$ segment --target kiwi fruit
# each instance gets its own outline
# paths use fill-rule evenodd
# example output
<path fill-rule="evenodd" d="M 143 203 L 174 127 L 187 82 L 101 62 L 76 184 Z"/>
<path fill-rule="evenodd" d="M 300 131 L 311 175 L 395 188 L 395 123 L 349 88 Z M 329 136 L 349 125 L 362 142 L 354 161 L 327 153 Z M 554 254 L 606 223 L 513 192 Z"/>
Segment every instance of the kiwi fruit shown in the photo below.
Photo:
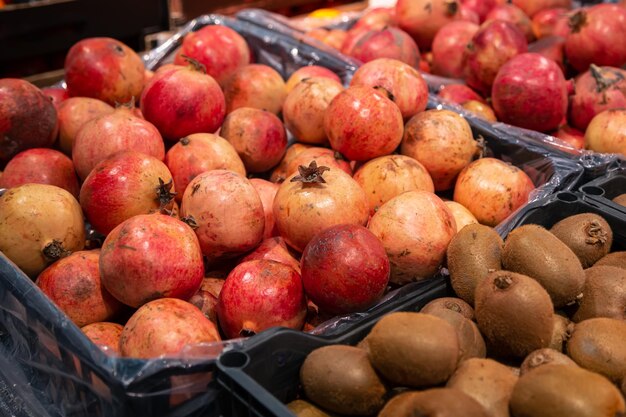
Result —
<path fill-rule="evenodd" d="M 540 366 L 551 364 L 556 364 L 578 366 L 571 358 L 559 351 L 549 348 L 543 348 L 530 353 L 523 361 L 520 368 L 520 376 Z"/>
<path fill-rule="evenodd" d="M 575 366 L 552 364 L 538 367 L 520 377 L 514 388 L 510 403 L 511 417 L 620 417 L 625 410 L 624 400 L 615 386 L 603 376 Z"/>
<path fill-rule="evenodd" d="M 459 362 L 472 358 L 484 358 L 486 355 L 486 347 L 485 342 L 476 324 L 459 313 L 455 311 L 447 309 L 434 309 L 430 314 L 442 318 L 452 325 L 457 333 L 459 341 L 459 347 L 460 351 Z"/>
<path fill-rule="evenodd" d="M 616 197 L 612 199 L 612 201 L 619 205 L 626 206 L 626 192 L 625 194 L 621 194 Z"/>
<path fill-rule="evenodd" d="M 626 321 L 603 317 L 584 320 L 577 324 L 567 344 L 567 354 L 580 366 L 603 375 L 616 383 L 620 383 L 626 374 Z"/>
<path fill-rule="evenodd" d="M 524 225 L 511 232 L 505 242 L 502 254 L 502 262 L 504 269 L 531 277 L 536 280 L 546 289 L 555 307 L 560 308 L 575 300 L 581 294 L 585 280 L 584 271 L 578 258 L 570 248 L 549 231 L 539 225 Z"/>
<path fill-rule="evenodd" d="M 624 377 L 621 384 L 621 389 L 622 393 L 626 398 L 626 376 L 624 376 Z"/>
<path fill-rule="evenodd" d="M 510 368 L 491 359 L 485 359 L 473 358 L 461 363 L 459 367 L 448 381 L 446 387 L 459 390 L 471 397 L 484 407 L 487 413 L 491 417 L 509 417 L 508 406 L 511 395 L 518 378 Z"/>
<path fill-rule="evenodd" d="M 302 400 L 295 400 L 288 404 L 287 403 L 287 408 L 297 417 L 330 417 L 329 415 L 312 404 L 306 401 Z"/>
<path fill-rule="evenodd" d="M 475 313 L 478 326 L 487 343 L 488 351 L 493 350 L 496 356 L 505 356 L 524 357 L 534 350 L 549 346 L 553 331 L 553 318 L 554 310 L 549 296 L 545 289 L 535 280 L 524 275 L 506 271 L 497 271 L 488 275 L 477 287 L 475 299 Z"/>
<path fill-rule="evenodd" d="M 446 381 L 456 368 L 460 354 L 459 343 L 457 333 L 453 326 L 441 318 L 423 313 L 403 312 L 395 312 L 385 316 L 376 323 L 367 337 L 367 342 L 369 349 L 369 358 L 375 369 L 390 382 L 396 385 L 410 387 L 422 387 L 436 385 Z"/>
<path fill-rule="evenodd" d="M 623 320 L 626 319 L 626 270 L 611 266 L 594 266 L 585 270 L 586 281 L 583 292 L 583 296 L 578 309 L 572 319 L 577 322 L 597 317 L 605 317 L 619 319 Z"/>
<path fill-rule="evenodd" d="M 568 318 L 558 314 L 553 314 L 553 328 L 552 335 L 550 343 L 548 347 L 558 351 L 563 352 L 565 344 L 569 337 L 573 328 L 573 324 Z"/>
<path fill-rule="evenodd" d="M 384 405 L 387 393 L 387 389 L 371 365 L 366 352 L 356 347 L 341 345 L 332 345 L 319 348 L 313 351 L 306 357 L 300 370 L 300 380 L 306 396 L 310 401 L 326 410 L 346 415 L 369 415 L 378 412 Z"/>
<path fill-rule="evenodd" d="M 583 268 L 588 268 L 609 252 L 613 241 L 613 234 L 611 228 L 604 218 L 598 215 L 591 213 L 583 213 L 568 217 L 556 223 L 549 231 L 569 247 L 576 255 L 579 259 Z"/>
<path fill-rule="evenodd" d="M 612 266 L 621 268 L 626 270 L 626 251 L 618 251 L 616 252 L 610 253 L 605 256 L 596 262 L 593 266 Z"/>
<path fill-rule="evenodd" d="M 450 388 L 434 388 L 423 391 L 407 393 L 394 398 L 384 407 L 378 417 L 457 417 L 461 416 L 472 417 L 489 417 L 485 410 L 479 403 L 469 396 L 458 390 Z"/>
<path fill-rule="evenodd" d="M 474 320 L 474 311 L 472 307 L 466 302 L 460 298 L 452 297 L 444 297 L 435 299 L 428 303 L 420 310 L 422 313 L 431 314 L 433 311 L 438 309 L 451 310 L 461 314 L 466 318 L 470 320 Z"/>
<path fill-rule="evenodd" d="M 502 239 L 493 228 L 479 224 L 472 224 L 465 227 L 452 238 L 447 249 L 447 264 L 450 274 L 451 284 L 457 296 L 474 306 L 474 295 L 476 286 L 486 277 L 489 272 L 501 269 L 501 255 L 503 244 Z"/>

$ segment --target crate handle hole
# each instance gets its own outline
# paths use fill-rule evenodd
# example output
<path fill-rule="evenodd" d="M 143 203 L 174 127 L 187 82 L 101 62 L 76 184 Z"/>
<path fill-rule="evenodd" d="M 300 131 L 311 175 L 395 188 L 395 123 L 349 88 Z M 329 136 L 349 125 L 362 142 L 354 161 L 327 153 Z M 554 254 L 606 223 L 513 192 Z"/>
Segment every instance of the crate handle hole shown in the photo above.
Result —
<path fill-rule="evenodd" d="M 564 202 L 574 202 L 578 200 L 578 197 L 574 194 L 570 192 L 562 192 L 557 194 L 557 199 Z"/>
<path fill-rule="evenodd" d="M 604 191 L 602 188 L 594 186 L 587 186 L 582 188 L 582 191 L 587 194 L 597 196 L 602 196 L 604 195 Z"/>
<path fill-rule="evenodd" d="M 230 351 L 226 352 L 220 356 L 219 360 L 222 365 L 226 367 L 233 368 L 242 368 L 246 366 L 249 361 L 249 357 L 246 353 L 239 351 L 233 350 L 235 351 Z"/>

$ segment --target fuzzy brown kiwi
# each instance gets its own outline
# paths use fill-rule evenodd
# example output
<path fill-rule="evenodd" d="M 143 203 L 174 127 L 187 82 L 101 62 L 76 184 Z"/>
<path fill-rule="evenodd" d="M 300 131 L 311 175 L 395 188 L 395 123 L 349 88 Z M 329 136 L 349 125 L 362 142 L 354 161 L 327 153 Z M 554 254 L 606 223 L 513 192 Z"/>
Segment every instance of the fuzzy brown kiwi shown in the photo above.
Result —
<path fill-rule="evenodd" d="M 486 347 L 485 342 L 476 324 L 456 311 L 443 308 L 445 309 L 433 309 L 431 313 L 423 313 L 433 315 L 442 318 L 452 325 L 457 333 L 459 341 L 459 347 L 460 351 L 459 362 L 472 358 L 482 358 L 486 357 Z"/>
<path fill-rule="evenodd" d="M 585 276 L 579 259 L 569 247 L 546 229 L 537 225 L 524 225 L 511 232 L 505 242 L 502 254 L 502 263 L 504 269 L 526 275 L 538 281 L 547 291 L 555 307 L 560 308 L 575 300 L 581 294 L 584 284 Z"/>
<path fill-rule="evenodd" d="M 574 325 L 568 318 L 558 314 L 553 314 L 553 330 L 551 339 L 550 343 L 548 347 L 558 351 L 563 352 L 565 344 L 573 330 Z"/>
<path fill-rule="evenodd" d="M 456 368 L 460 353 L 458 336 L 453 326 L 443 319 L 428 314 L 407 312 L 395 312 L 385 316 L 375 324 L 367 338 L 370 360 L 377 371 L 393 384 L 410 387 L 422 387 L 436 385 L 446 381 Z"/>
<path fill-rule="evenodd" d="M 449 388 L 436 388 L 423 391 L 403 394 L 391 400 L 382 410 L 378 417 L 457 417 L 461 416 L 474 417 L 489 417 L 489 415 L 479 403 L 469 396 L 458 390 Z"/>
<path fill-rule="evenodd" d="M 618 319 L 622 320 L 626 319 L 626 270 L 617 267 L 609 266 L 593 266 L 585 271 L 586 279 L 583 296 L 578 309 L 572 319 L 577 322 L 597 317 L 605 317 Z"/>
<path fill-rule="evenodd" d="M 608 254 L 596 262 L 593 266 L 612 266 L 621 268 L 626 270 L 626 251 L 619 251 L 613 252 Z"/>
<path fill-rule="evenodd" d="M 620 383 L 626 372 L 626 321 L 602 317 L 585 320 L 577 324 L 567 344 L 567 354 L 580 366 L 603 375 L 616 383 Z"/>
<path fill-rule="evenodd" d="M 474 320 L 474 311 L 472 307 L 466 302 L 460 298 L 454 297 L 443 297 L 434 300 L 426 304 L 419 312 L 430 314 L 435 310 L 443 309 L 446 310 L 451 310 L 461 314 L 466 318 L 470 320 Z"/>
<path fill-rule="evenodd" d="M 556 364 L 578 366 L 571 358 L 559 351 L 549 348 L 543 348 L 530 353 L 523 361 L 520 368 L 520 374 L 522 375 L 540 366 L 551 364 Z"/>
<path fill-rule="evenodd" d="M 621 194 L 616 197 L 612 199 L 612 201 L 619 205 L 626 206 L 626 192 L 625 194 Z"/>
<path fill-rule="evenodd" d="M 384 405 L 387 393 L 387 389 L 371 365 L 365 351 L 356 347 L 341 345 L 332 345 L 316 349 L 307 356 L 300 370 L 300 380 L 307 398 L 313 403 L 329 411 L 347 415 L 369 415 L 378 412 Z"/>
<path fill-rule="evenodd" d="M 613 233 L 609 225 L 603 217 L 592 213 L 583 213 L 567 217 L 553 225 L 550 231 L 553 234 L 573 251 L 579 259 L 583 268 L 587 268 L 591 266 L 602 257 L 609 253 L 613 240 Z"/>
<path fill-rule="evenodd" d="M 288 404 L 287 403 L 287 408 L 297 417 L 330 417 L 329 415 L 312 404 L 306 401 L 302 400 L 295 400 Z"/>
<path fill-rule="evenodd" d="M 507 271 L 497 271 L 488 275 L 484 281 L 477 287 L 475 299 L 475 313 L 478 326 L 487 343 L 488 351 L 493 348 L 493 353 L 499 356 L 507 356 L 524 357 L 534 350 L 549 346 L 553 330 L 553 318 L 554 310 L 548 294 L 544 288 L 535 280 L 526 276 Z"/>
<path fill-rule="evenodd" d="M 520 377 L 515 387 L 511 398 L 510 407 L 512 417 L 622 417 L 625 410 L 624 400 L 615 386 L 603 376 L 576 366 L 551 364 L 536 368 Z"/>
<path fill-rule="evenodd" d="M 490 272 L 501 269 L 501 253 L 503 245 L 502 239 L 493 228 L 478 224 L 472 224 L 465 227 L 453 237 L 447 249 L 447 264 L 450 274 L 451 285 L 457 295 L 471 305 L 474 305 L 474 295 L 476 287 Z"/>
<path fill-rule="evenodd" d="M 502 364 L 491 359 L 482 359 L 474 358 L 461 363 L 459 367 L 448 381 L 446 387 L 459 390 L 471 397 L 484 407 L 487 413 L 491 417 L 507 417 L 509 401 L 514 387 L 518 378 L 510 368 Z"/>

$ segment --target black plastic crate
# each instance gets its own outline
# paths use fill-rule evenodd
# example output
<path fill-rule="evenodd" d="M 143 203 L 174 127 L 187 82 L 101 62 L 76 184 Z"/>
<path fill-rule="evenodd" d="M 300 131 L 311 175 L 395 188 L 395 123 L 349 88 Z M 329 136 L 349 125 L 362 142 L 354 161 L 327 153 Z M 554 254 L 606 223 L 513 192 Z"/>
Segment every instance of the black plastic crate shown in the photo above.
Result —
<path fill-rule="evenodd" d="M 586 194 L 588 198 L 608 206 L 616 210 L 626 213 L 626 207 L 611 201 L 616 197 L 622 194 L 626 193 L 626 160 L 619 163 L 609 169 L 605 176 L 600 177 L 587 183 L 580 187 L 580 191 Z"/>

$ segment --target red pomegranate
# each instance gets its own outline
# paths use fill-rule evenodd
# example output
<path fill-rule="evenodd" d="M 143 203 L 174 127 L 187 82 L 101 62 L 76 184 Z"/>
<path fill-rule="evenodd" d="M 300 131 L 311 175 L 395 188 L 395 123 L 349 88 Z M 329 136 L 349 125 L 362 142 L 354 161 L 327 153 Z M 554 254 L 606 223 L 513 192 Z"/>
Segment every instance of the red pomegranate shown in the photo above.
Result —
<path fill-rule="evenodd" d="M 207 318 L 217 326 L 218 324 L 217 313 L 216 309 L 218 298 L 225 281 L 224 279 L 214 278 L 204 278 L 200 288 L 191 298 L 189 302 L 197 307 L 204 315 Z"/>
<path fill-rule="evenodd" d="M 358 19 L 353 28 L 361 28 L 379 30 L 391 26 L 398 26 L 395 17 L 395 8 L 377 7 L 368 10 L 362 15 Z"/>
<path fill-rule="evenodd" d="M 395 9 L 397 20 L 400 28 L 412 36 L 421 50 L 429 50 L 433 40 L 437 32 L 449 22 L 459 19 L 459 3 L 455 0 L 398 0 Z"/>
<path fill-rule="evenodd" d="M 433 61 L 432 69 L 434 74 L 455 78 L 462 78 L 464 71 L 463 53 L 468 44 L 479 29 L 477 24 L 466 21 L 455 21 L 447 24 L 438 31 L 433 41 L 432 47 Z"/>
<path fill-rule="evenodd" d="M 53 104 L 38 88 L 26 81 L 18 79 L 5 78 L 0 80 L 0 169 L 4 166 L 13 156 L 22 151 L 30 148 L 47 147 L 53 144 L 57 133 L 57 113 Z"/>
<path fill-rule="evenodd" d="M 58 111 L 59 106 L 61 103 L 69 98 L 69 93 L 65 88 L 55 87 L 47 87 L 41 89 L 42 93 L 48 97 L 52 102 L 54 106 Z"/>
<path fill-rule="evenodd" d="M 203 68 L 195 61 L 189 67 L 175 67 L 169 70 L 158 71 L 145 88 L 141 98 L 141 111 L 145 118 L 156 126 L 164 137 L 173 140 L 177 140 L 185 136 L 196 133 L 214 133 L 222 124 L 226 111 L 226 105 L 224 94 L 215 80 L 204 72 Z"/>
<path fill-rule="evenodd" d="M 565 142 L 570 145 L 576 149 L 584 149 L 584 132 L 578 130 L 567 125 L 562 125 L 553 135 L 559 139 Z"/>
<path fill-rule="evenodd" d="M 490 10 L 497 6 L 501 2 L 498 0 L 462 0 L 462 4 L 463 6 L 472 10 L 479 16 L 480 22 L 484 21 L 486 16 Z"/>
<path fill-rule="evenodd" d="M 281 263 L 268 260 L 253 260 L 238 265 L 228 276 L 220 294 L 217 306 L 217 312 L 220 325 L 225 335 L 229 338 L 245 337 L 253 335 L 271 327 L 280 326 L 297 329 L 301 329 L 304 324 L 307 309 L 304 291 L 300 275 L 292 268 Z"/>
<path fill-rule="evenodd" d="M 226 112 L 229 113 L 236 109 L 243 107 L 249 107 L 266 110 L 277 115 L 281 110 L 287 93 L 285 83 L 280 74 L 269 66 L 258 64 L 250 64 L 237 69 L 225 83 L 223 88 L 226 101 Z"/>
<path fill-rule="evenodd" d="M 555 62 L 564 74 L 566 73 L 564 52 L 565 38 L 558 36 L 547 36 L 529 45 L 528 52 L 539 54 Z"/>
<path fill-rule="evenodd" d="M 44 270 L 38 277 L 36 283 L 43 293 L 69 317 L 76 325 L 80 327 L 93 323 L 111 319 L 121 310 L 122 304 L 110 294 L 101 284 L 99 269 L 100 249 L 91 251 L 78 251 L 56 262 Z"/>
<path fill-rule="evenodd" d="M 118 356 L 120 355 L 119 346 L 119 342 L 123 327 L 122 325 L 116 323 L 106 322 L 97 322 L 85 326 L 81 328 L 83 332 L 92 342 L 106 353 L 111 355 Z"/>
<path fill-rule="evenodd" d="M 312 161 L 316 161 L 317 165 L 320 166 L 334 167 L 342 170 L 351 176 L 353 172 L 352 168 L 349 162 L 345 160 L 341 154 L 331 149 L 318 147 L 312 147 L 304 150 L 293 158 L 287 165 L 285 169 L 286 177 L 298 172 L 299 167 L 302 165 L 307 166 Z"/>
<path fill-rule="evenodd" d="M 283 238 L 279 236 L 275 236 L 266 239 L 253 251 L 241 259 L 241 263 L 254 260 L 259 260 L 263 259 L 282 263 L 291 267 L 299 273 L 301 272 L 300 263 L 295 257 L 291 255 Z"/>
<path fill-rule="evenodd" d="M 379 30 L 368 30 L 359 37 L 350 50 L 343 51 L 347 54 L 365 63 L 381 58 L 387 58 L 399 60 L 414 68 L 418 68 L 420 57 L 420 53 L 418 47 L 413 39 L 405 32 L 399 29 L 392 27 L 387 27 Z"/>
<path fill-rule="evenodd" d="M 79 191 L 79 186 L 75 171 L 71 159 L 59 152 L 52 149 L 42 148 L 34 148 L 22 152 L 14 156 L 6 166 L 2 176 L 0 178 L 0 188 L 10 188 L 29 183 L 46 184 L 53 185 L 65 189 L 77 198 Z"/>
<path fill-rule="evenodd" d="M 531 20 L 525 12 L 518 7 L 512 4 L 505 4 L 494 7 L 486 16 L 484 21 L 497 20 L 501 20 L 509 22 L 515 25 L 525 35 L 527 42 L 533 41 L 535 37 L 532 26 Z"/>
<path fill-rule="evenodd" d="M 382 87 L 390 93 L 392 101 L 397 105 L 400 110 L 402 115 L 405 120 L 422 111 L 425 110 L 428 100 L 428 86 L 417 70 L 406 64 L 397 60 L 393 59 L 380 58 L 369 62 L 360 67 L 354 74 L 351 82 L 351 86 L 368 86 L 373 88 Z"/>
<path fill-rule="evenodd" d="M 265 216 L 265 224 L 263 238 L 266 239 L 277 234 L 273 212 L 273 204 L 274 198 L 280 185 L 258 178 L 251 178 L 250 182 L 258 193 L 262 203 Z"/>
<path fill-rule="evenodd" d="M 570 32 L 568 21 L 568 14 L 569 10 L 564 8 L 551 8 L 549 9 L 545 9 L 535 14 L 532 18 L 532 26 L 535 37 L 539 39 L 549 36 L 559 36 L 565 38 Z"/>
<path fill-rule="evenodd" d="M 283 182 L 286 177 L 289 176 L 288 169 L 289 164 L 300 154 L 304 151 L 312 147 L 311 145 L 304 144 L 296 142 L 289 146 L 288 147 L 283 158 L 278 166 L 273 170 L 269 180 L 275 183 L 279 183 Z M 350 168 L 349 163 L 347 168 Z M 318 148 L 321 149 L 327 149 L 325 148 Z"/>
<path fill-rule="evenodd" d="M 306 247 L 302 256 L 302 280 L 306 294 L 322 311 L 334 314 L 343 314 L 365 310 L 377 301 L 384 293 L 389 280 L 390 270 L 390 263 L 381 241 L 366 228 L 359 225 L 348 224 L 333 226 L 315 235 Z"/>
<path fill-rule="evenodd" d="M 572 0 L 512 0 L 513 4 L 521 9 L 531 18 L 543 10 L 550 9 L 558 8 L 571 9 L 572 4 Z"/>
<path fill-rule="evenodd" d="M 306 36 L 311 37 L 319 41 L 320 41 L 326 45 L 338 50 L 340 49 L 347 36 L 347 31 L 340 29 L 335 29 L 315 28 L 305 33 Z"/>
<path fill-rule="evenodd" d="M 383 89 L 375 89 L 364 86 L 354 86 L 347 89 L 335 97 L 327 109 L 324 121 L 325 130 L 332 148 L 351 160 L 362 161 L 389 154 L 399 145 L 402 138 L 403 128 L 403 118 L 398 106 L 388 98 L 388 93 Z M 383 119 L 385 123 L 379 123 Z"/>
<path fill-rule="evenodd" d="M 480 16 L 472 9 L 463 3 L 460 4 L 459 15 L 459 20 L 464 21 L 470 22 L 476 24 L 480 24 Z"/>
<path fill-rule="evenodd" d="M 87 38 L 76 43 L 69 51 L 66 57 L 64 67 L 68 93 L 72 97 L 87 97 L 96 98 L 113 105 L 117 103 L 126 103 L 134 97 L 138 98 L 144 86 L 144 75 L 145 67 L 140 57 L 131 49 L 123 43 L 111 38 Z"/>
<path fill-rule="evenodd" d="M 293 72 L 286 82 L 286 91 L 287 93 L 291 92 L 296 85 L 305 79 L 309 78 L 318 77 L 327 78 L 336 81 L 337 83 L 341 83 L 339 76 L 332 71 L 324 67 L 313 65 L 302 67 Z"/>
<path fill-rule="evenodd" d="M 473 90 L 465 85 L 461 84 L 450 84 L 442 87 L 438 94 L 441 99 L 449 103 L 457 104 L 461 105 L 466 102 L 472 100 L 484 103 L 487 103 L 482 97 Z"/>
<path fill-rule="evenodd" d="M 182 46 L 175 58 L 175 64 L 180 65 L 186 65 L 185 56 L 193 59 L 204 65 L 207 74 L 214 78 L 222 86 L 229 76 L 237 69 L 249 63 L 251 59 L 250 50 L 244 38 L 235 31 L 225 26 L 219 25 L 210 25 L 188 34 L 184 37 Z"/>
<path fill-rule="evenodd" d="M 535 53 L 525 53 L 515 57 L 502 66 L 494 82 L 492 90 L 492 100 L 495 112 L 500 121 L 528 129 L 546 132 L 556 129 L 567 114 L 568 94 L 567 84 L 562 71 L 555 62 Z"/>
<path fill-rule="evenodd" d="M 91 120 L 112 113 L 115 109 L 103 101 L 91 98 L 83 97 L 73 97 L 61 103 L 57 110 L 58 114 L 59 132 L 59 146 L 64 153 L 71 155 L 74 141 L 77 134 L 81 127 Z"/>

